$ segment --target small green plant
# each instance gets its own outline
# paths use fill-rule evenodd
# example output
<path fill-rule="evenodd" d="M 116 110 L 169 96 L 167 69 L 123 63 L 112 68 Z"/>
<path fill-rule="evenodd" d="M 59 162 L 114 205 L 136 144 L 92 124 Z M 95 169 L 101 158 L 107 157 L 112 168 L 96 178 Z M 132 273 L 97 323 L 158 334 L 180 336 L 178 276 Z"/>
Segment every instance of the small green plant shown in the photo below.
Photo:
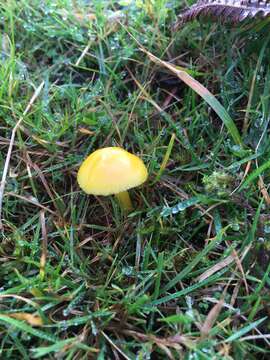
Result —
<path fill-rule="evenodd" d="M 222 171 L 215 171 L 210 175 L 205 175 L 203 178 L 203 184 L 205 185 L 205 189 L 207 193 L 211 193 L 215 194 L 220 197 L 224 197 L 224 196 L 228 195 L 231 190 L 231 186 L 232 186 L 234 180 L 232 176 Z"/>

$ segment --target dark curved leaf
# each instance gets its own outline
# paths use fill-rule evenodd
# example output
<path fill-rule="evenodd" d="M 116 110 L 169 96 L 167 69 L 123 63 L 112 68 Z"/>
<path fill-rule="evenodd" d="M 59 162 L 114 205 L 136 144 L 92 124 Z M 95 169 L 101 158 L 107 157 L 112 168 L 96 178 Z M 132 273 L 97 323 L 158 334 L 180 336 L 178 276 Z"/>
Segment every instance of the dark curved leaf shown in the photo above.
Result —
<path fill-rule="evenodd" d="M 253 18 L 258 17 L 262 18 L 270 16 L 270 0 L 203 0 L 199 0 L 196 4 L 185 10 L 179 15 L 179 20 L 176 25 L 176 28 L 182 25 L 187 22 L 200 17 L 210 17 L 221 20 L 225 22 L 237 23 L 249 18 Z"/>

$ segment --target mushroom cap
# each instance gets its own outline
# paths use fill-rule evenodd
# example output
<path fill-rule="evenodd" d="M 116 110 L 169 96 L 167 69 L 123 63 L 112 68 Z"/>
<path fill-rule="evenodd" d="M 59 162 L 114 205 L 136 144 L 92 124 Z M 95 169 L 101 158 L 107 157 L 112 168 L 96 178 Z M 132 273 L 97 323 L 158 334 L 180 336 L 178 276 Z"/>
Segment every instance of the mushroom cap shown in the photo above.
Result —
<path fill-rule="evenodd" d="M 78 172 L 77 180 L 82 190 L 89 194 L 98 195 L 110 195 L 119 193 L 140 185 L 145 182 L 148 176 L 148 172 L 142 160 L 136 156 L 119 147 L 107 147 L 95 151 L 84 160 Z"/>

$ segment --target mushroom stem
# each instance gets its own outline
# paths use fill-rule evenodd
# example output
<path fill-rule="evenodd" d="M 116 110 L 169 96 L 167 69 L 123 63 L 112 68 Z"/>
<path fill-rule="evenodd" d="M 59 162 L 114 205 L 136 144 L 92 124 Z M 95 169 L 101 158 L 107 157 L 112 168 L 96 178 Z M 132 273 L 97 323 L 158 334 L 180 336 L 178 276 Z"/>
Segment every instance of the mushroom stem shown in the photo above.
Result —
<path fill-rule="evenodd" d="M 129 195 L 128 191 L 124 191 L 117 194 L 115 194 L 115 196 L 119 202 L 121 207 L 123 210 L 128 212 L 132 210 L 133 210 L 133 206 Z"/>

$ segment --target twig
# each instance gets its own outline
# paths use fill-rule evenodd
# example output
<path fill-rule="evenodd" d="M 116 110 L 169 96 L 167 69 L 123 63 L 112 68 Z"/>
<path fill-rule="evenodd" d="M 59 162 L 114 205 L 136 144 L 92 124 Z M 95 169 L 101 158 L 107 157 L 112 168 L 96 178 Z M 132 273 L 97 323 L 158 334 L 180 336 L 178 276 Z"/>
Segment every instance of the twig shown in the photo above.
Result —
<path fill-rule="evenodd" d="M 2 206 L 6 181 L 9 165 L 12 151 L 14 142 L 15 140 L 16 132 L 20 126 L 24 118 L 24 117 L 29 111 L 36 99 L 39 95 L 44 85 L 44 81 L 42 81 L 42 82 L 36 90 L 27 106 L 22 115 L 14 127 L 12 131 L 8 150 L 7 154 L 3 171 L 2 178 L 0 186 L 0 230 L 3 230 L 2 213 Z"/>

